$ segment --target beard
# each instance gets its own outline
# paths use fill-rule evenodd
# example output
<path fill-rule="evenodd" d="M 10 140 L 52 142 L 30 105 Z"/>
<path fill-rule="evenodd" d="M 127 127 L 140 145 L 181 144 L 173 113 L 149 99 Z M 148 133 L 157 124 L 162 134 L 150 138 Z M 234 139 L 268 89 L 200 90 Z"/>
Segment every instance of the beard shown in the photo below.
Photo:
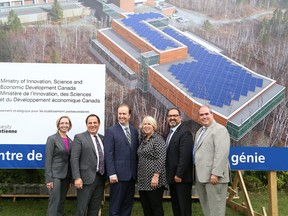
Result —
<path fill-rule="evenodd" d="M 173 128 L 174 127 L 178 124 L 177 123 L 176 121 L 170 121 L 169 124 L 169 126 Z"/>

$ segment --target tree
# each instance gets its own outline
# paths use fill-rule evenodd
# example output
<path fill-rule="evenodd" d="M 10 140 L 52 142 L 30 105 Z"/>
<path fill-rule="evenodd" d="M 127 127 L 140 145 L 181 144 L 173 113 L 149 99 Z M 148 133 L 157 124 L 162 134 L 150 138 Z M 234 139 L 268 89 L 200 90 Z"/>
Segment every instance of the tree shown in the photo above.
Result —
<path fill-rule="evenodd" d="M 7 26 L 8 24 L 8 29 L 12 31 L 16 31 L 17 32 L 22 31 L 22 25 L 20 20 L 18 16 L 17 17 L 17 13 L 16 15 L 12 9 L 9 13 L 8 17 Z"/>
<path fill-rule="evenodd" d="M 7 31 L 1 30 L 0 28 L 0 42 L 1 40 L 0 45 L 0 62 L 10 62 L 11 60 L 11 55 L 9 49 L 9 44 Z"/>
<path fill-rule="evenodd" d="M 263 45 L 265 45 L 269 44 L 270 40 L 271 40 L 271 36 L 269 31 L 269 27 L 270 27 L 269 23 L 267 19 L 263 19 L 261 23 L 260 24 L 259 38 L 261 41 Z"/>
<path fill-rule="evenodd" d="M 51 61 L 53 63 L 61 63 L 61 59 L 59 55 L 55 49 L 52 50 Z"/>
<path fill-rule="evenodd" d="M 54 2 L 50 13 L 51 17 L 52 20 L 55 21 L 61 21 L 63 17 L 63 10 L 59 2 L 57 1 L 59 0 L 54 0 Z"/>
<path fill-rule="evenodd" d="M 210 20 L 205 20 L 203 24 L 203 27 L 204 31 L 210 31 L 211 30 L 213 26 L 212 25 L 209 21 Z"/>

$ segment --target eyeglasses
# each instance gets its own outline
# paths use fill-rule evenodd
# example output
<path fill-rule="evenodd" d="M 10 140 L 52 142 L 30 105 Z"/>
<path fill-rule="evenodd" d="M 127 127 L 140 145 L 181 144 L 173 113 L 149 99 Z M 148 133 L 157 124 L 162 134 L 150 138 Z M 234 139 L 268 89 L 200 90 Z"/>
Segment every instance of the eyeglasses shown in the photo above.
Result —
<path fill-rule="evenodd" d="M 174 117 L 175 118 L 179 116 L 178 114 L 173 114 L 175 115 L 169 115 L 166 117 L 170 118 Z"/>
<path fill-rule="evenodd" d="M 207 116 L 211 113 L 200 113 L 202 114 L 198 114 L 201 116 Z"/>

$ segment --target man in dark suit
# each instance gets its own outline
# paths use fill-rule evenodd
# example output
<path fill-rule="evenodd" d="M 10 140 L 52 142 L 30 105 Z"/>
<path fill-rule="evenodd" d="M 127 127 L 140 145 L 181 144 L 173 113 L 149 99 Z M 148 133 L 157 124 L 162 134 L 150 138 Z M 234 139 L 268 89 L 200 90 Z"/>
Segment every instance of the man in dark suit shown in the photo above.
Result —
<path fill-rule="evenodd" d="M 193 167 L 192 162 L 192 153 L 193 140 L 192 135 L 188 129 L 181 123 L 182 119 L 180 110 L 177 108 L 172 108 L 168 110 L 167 119 L 168 123 L 170 127 L 170 131 L 168 136 L 166 140 L 167 147 L 166 166 L 166 171 L 167 179 L 169 186 L 171 197 L 172 207 L 174 216 L 191 216 L 192 214 L 191 208 L 192 202 L 191 194 L 192 186 L 192 171 Z"/>
<path fill-rule="evenodd" d="M 96 216 L 100 210 L 104 192 L 105 177 L 104 170 L 104 147 L 102 143 L 103 136 L 97 133 L 100 126 L 100 120 L 98 116 L 94 114 L 90 114 L 86 119 L 87 131 L 79 134 L 75 135 L 71 150 L 71 163 L 72 173 L 74 181 L 75 186 L 77 189 L 77 202 L 76 215 L 79 216 L 85 215 L 87 211 L 87 216 Z"/>
<path fill-rule="evenodd" d="M 230 147 L 230 136 L 226 128 L 215 121 L 213 115 L 212 110 L 207 106 L 202 106 L 199 110 L 199 117 L 200 121 L 203 126 L 197 132 L 195 137 L 194 156 L 194 161 L 196 169 L 196 188 L 203 211 L 206 216 L 225 216 L 227 191 L 230 178 L 229 163 L 228 159 Z"/>
<path fill-rule="evenodd" d="M 109 177 L 110 184 L 109 212 L 109 216 L 130 216 L 133 204 L 134 193 L 135 189 L 135 184 L 137 169 L 137 149 L 139 145 L 138 136 L 138 130 L 128 123 L 131 115 L 131 110 L 128 105 L 123 104 L 118 107 L 118 123 L 111 127 L 106 130 L 104 142 L 105 148 L 105 158 L 107 173 Z"/>

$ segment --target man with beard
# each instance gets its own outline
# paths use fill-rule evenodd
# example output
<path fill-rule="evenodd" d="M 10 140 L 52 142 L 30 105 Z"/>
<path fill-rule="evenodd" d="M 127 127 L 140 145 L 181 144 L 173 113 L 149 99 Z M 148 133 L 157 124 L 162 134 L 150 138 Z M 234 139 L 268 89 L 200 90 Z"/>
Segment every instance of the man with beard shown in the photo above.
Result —
<path fill-rule="evenodd" d="M 118 108 L 118 123 L 111 127 L 106 130 L 104 142 L 105 150 L 105 158 L 106 166 L 110 184 L 109 211 L 109 216 L 130 216 L 132 208 L 135 189 L 135 184 L 137 172 L 137 150 L 139 145 L 138 132 L 136 128 L 132 126 L 129 122 L 132 110 L 125 104 L 121 104 Z"/>
<path fill-rule="evenodd" d="M 170 129 L 169 135 L 166 140 L 167 149 L 166 164 L 166 173 L 170 191 L 173 212 L 174 216 L 191 216 L 192 214 L 191 208 L 192 202 L 191 196 L 192 184 L 192 168 L 193 170 L 192 155 L 193 137 L 189 130 L 181 123 L 182 119 L 180 110 L 177 108 L 170 108 L 167 115 L 167 119 Z"/>

